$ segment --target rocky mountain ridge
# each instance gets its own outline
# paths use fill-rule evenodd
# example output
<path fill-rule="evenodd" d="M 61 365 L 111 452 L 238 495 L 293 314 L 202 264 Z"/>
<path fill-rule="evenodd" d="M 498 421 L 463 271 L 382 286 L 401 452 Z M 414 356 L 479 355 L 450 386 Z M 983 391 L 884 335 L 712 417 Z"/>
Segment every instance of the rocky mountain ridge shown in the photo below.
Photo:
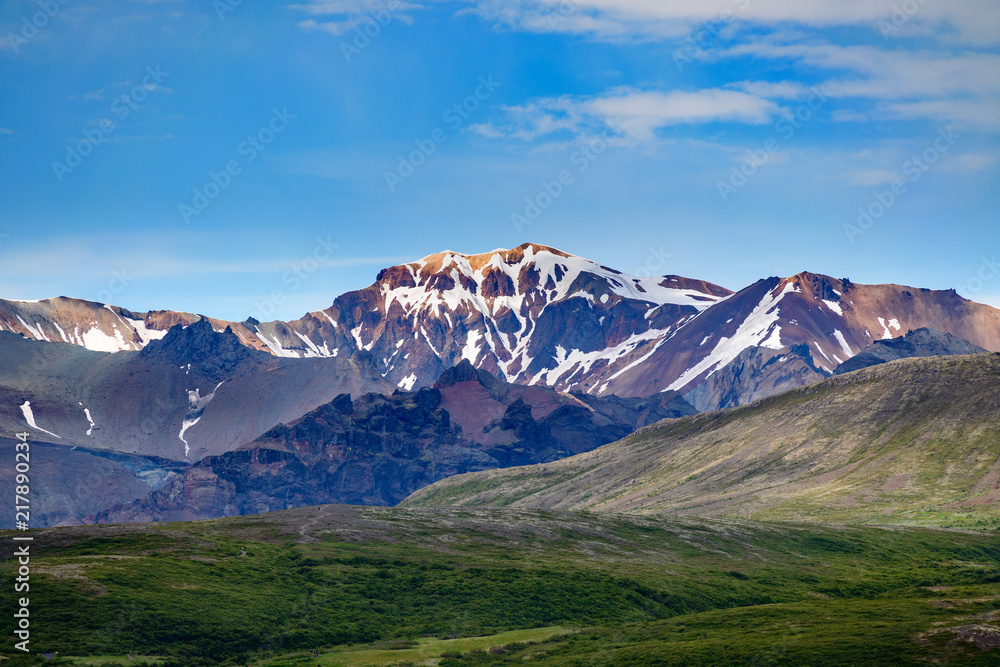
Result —
<path fill-rule="evenodd" d="M 668 389 L 698 397 L 703 408 L 719 407 L 734 397 L 758 395 L 754 391 L 725 386 L 715 375 L 764 373 L 750 383 L 779 390 L 818 379 L 876 341 L 900 337 L 907 331 L 927 327 L 964 339 L 981 349 L 1000 352 L 1000 310 L 963 299 L 953 291 L 934 291 L 894 285 L 864 285 L 805 272 L 788 278 L 770 277 L 734 293 L 711 283 L 671 275 L 654 278 L 631 276 L 544 245 L 526 244 L 516 248 L 475 255 L 446 252 L 381 271 L 372 286 L 337 297 L 331 306 L 292 322 L 227 322 L 191 314 L 160 311 L 139 314 L 108 305 L 63 298 L 37 302 L 0 301 L 0 329 L 38 340 L 67 342 L 99 351 L 136 351 L 165 336 L 172 326 L 205 321 L 219 334 L 228 329 L 242 345 L 281 358 L 335 358 L 341 354 L 367 353 L 375 369 L 393 386 L 410 390 L 433 385 L 441 373 L 464 359 L 506 381 L 594 395 L 649 396 Z M 734 361 L 742 368 L 725 370 Z"/>

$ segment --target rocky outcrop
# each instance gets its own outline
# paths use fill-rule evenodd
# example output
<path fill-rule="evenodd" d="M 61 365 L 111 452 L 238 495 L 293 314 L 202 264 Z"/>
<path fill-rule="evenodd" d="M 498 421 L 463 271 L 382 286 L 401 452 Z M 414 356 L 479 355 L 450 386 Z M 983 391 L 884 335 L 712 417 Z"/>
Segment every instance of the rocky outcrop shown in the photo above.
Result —
<path fill-rule="evenodd" d="M 904 358 L 974 354 L 986 352 L 984 349 L 949 334 L 927 328 L 923 328 L 915 331 L 909 331 L 904 337 L 885 341 L 877 341 L 854 357 L 837 367 L 833 374 L 838 375 Z"/>
<path fill-rule="evenodd" d="M 194 519 L 249 514 L 326 503 L 394 505 L 416 490 L 441 479 L 464 472 L 555 461 L 609 443 L 651 422 L 693 414 L 695 410 L 674 393 L 644 400 L 563 395 L 549 389 L 508 384 L 465 362 L 445 373 L 435 387 L 386 395 L 370 394 L 354 399 L 345 394 L 288 424 L 280 424 L 249 445 L 221 455 L 207 457 L 148 497 L 95 515 L 94 520 L 104 522 Z"/>
<path fill-rule="evenodd" d="M 700 411 L 709 411 L 744 405 L 788 390 L 817 382 L 831 375 L 816 366 L 807 345 L 802 344 L 779 350 L 758 347 L 746 348 L 732 361 L 710 376 L 693 390 L 684 395 L 684 399 Z"/>

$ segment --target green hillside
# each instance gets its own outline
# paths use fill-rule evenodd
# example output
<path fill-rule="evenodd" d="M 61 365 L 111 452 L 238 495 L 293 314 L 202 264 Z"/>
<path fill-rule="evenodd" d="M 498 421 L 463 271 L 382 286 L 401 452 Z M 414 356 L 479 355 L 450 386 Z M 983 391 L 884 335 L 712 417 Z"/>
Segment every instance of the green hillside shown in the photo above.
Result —
<path fill-rule="evenodd" d="M 841 524 L 895 524 L 984 528 L 1000 527 L 1000 354 L 902 360 L 840 376 L 741 408 L 662 422 L 595 451 L 551 464 L 469 474 L 447 479 L 413 494 L 403 506 L 500 506 L 623 513 L 684 515 Z"/>
<path fill-rule="evenodd" d="M 1000 652 L 987 649 L 1000 640 L 1000 534 L 905 528 L 840 528 L 689 519 L 636 518 L 502 509 L 412 510 L 324 506 L 263 515 L 184 524 L 52 528 L 34 532 L 31 587 L 33 656 L 13 657 L 10 642 L 3 649 L 11 666 L 43 663 L 41 652 L 59 652 L 58 659 L 43 664 L 288 665 L 433 664 L 448 665 L 866 664 L 919 665 L 928 657 L 950 665 L 996 665 Z M 2 586 L 11 586 L 16 566 L 7 551 Z M 2 615 L 11 619 L 13 596 L 2 596 Z"/>

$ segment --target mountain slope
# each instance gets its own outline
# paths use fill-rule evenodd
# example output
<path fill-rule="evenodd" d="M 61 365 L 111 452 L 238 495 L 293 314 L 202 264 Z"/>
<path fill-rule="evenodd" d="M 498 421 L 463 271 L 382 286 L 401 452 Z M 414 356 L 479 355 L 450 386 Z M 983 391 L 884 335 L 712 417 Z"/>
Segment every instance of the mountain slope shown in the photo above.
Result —
<path fill-rule="evenodd" d="M 410 393 L 398 391 L 391 396 L 368 394 L 354 400 L 346 394 L 287 424 L 277 425 L 252 443 L 221 455 L 206 457 L 147 498 L 97 513 L 96 520 L 103 522 L 200 519 L 249 514 L 332 502 L 369 505 L 394 505 L 414 491 L 445 477 L 470 471 L 553 461 L 598 447 L 662 419 L 693 414 L 695 410 L 674 392 L 646 399 L 601 398 L 560 394 L 550 389 L 508 384 L 465 362 L 443 374 L 437 385 Z"/>
<path fill-rule="evenodd" d="M 744 349 L 730 362 L 710 375 L 700 384 L 686 394 L 684 398 L 700 411 L 709 411 L 744 405 L 795 388 L 815 383 L 830 375 L 817 367 L 807 345 L 801 344 L 778 350 L 755 346 Z"/>
<path fill-rule="evenodd" d="M 622 395 L 646 395 L 657 390 L 672 389 L 686 394 L 739 356 L 745 350 L 754 346 L 788 353 L 794 345 L 806 345 L 817 367 L 827 373 L 877 340 L 897 337 L 909 330 L 928 327 L 957 336 L 989 351 L 1000 351 L 1000 310 L 965 300 L 953 291 L 930 291 L 894 285 L 860 285 L 806 272 L 785 279 L 775 278 L 765 279 L 710 307 L 659 346 L 645 360 L 602 385 L 599 390 Z"/>
<path fill-rule="evenodd" d="M 914 331 L 909 331 L 906 336 L 890 340 L 877 341 L 857 355 L 844 362 L 834 371 L 834 375 L 840 375 L 864 368 L 900 359 L 918 357 L 979 354 L 987 351 L 957 337 L 931 329 L 924 328 Z"/>
<path fill-rule="evenodd" d="M 345 392 L 358 396 L 373 391 L 392 391 L 362 354 L 323 359 L 284 359 L 242 346 L 231 331 L 216 332 L 208 321 L 202 320 L 184 328 L 177 324 L 160 340 L 154 340 L 140 352 L 101 353 L 68 344 L 31 341 L 7 332 L 0 332 L 0 427 L 10 432 L 28 429 L 37 440 L 179 460 L 196 460 L 204 455 L 220 453 L 248 443 L 281 421 L 290 421 Z"/>
<path fill-rule="evenodd" d="M 764 400 L 755 405 L 658 424 L 595 451 L 542 466 L 476 473 L 446 480 L 414 494 L 402 504 L 412 507 L 451 505 L 504 505 L 516 507 L 639 513 L 670 513 L 841 522 L 961 524 L 969 518 L 996 516 L 1000 500 L 1000 353 L 897 361 L 829 379 Z"/>

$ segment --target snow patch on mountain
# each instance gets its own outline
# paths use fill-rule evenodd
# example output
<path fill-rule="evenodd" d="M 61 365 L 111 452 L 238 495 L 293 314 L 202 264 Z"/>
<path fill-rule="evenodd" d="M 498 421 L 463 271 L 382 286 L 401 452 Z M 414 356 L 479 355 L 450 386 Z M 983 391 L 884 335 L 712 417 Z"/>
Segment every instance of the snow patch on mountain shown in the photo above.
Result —
<path fill-rule="evenodd" d="M 332 352 L 328 349 L 328 344 L 325 340 L 322 347 L 317 346 L 309 337 L 297 331 L 292 331 L 307 345 L 308 350 L 304 357 L 311 358 L 313 357 L 326 358 L 336 357 L 337 348 Z"/>
<path fill-rule="evenodd" d="M 283 348 L 276 338 L 272 339 L 260 331 L 259 327 L 255 327 L 255 332 L 258 338 L 267 346 L 271 353 L 278 357 L 291 358 L 300 358 L 300 355 L 296 351 Z"/>
<path fill-rule="evenodd" d="M 337 322 L 332 318 L 330 316 L 326 311 L 319 311 L 319 313 L 323 315 L 330 323 L 335 329 L 339 328 Z"/>
<path fill-rule="evenodd" d="M 109 335 L 97 328 L 97 324 L 94 322 L 94 327 L 83 333 L 82 338 L 83 343 L 86 348 L 93 351 L 108 352 L 112 353 L 136 349 L 136 346 L 125 340 L 121 332 L 116 325 L 112 325 L 114 335 Z"/>
<path fill-rule="evenodd" d="M 26 401 L 23 405 L 20 406 L 23 416 L 30 427 L 36 430 L 47 434 L 59 439 L 61 439 L 60 436 L 52 432 L 42 428 L 37 425 L 33 412 L 30 406 L 30 401 Z"/>
<path fill-rule="evenodd" d="M 848 359 L 854 356 L 854 353 L 847 342 L 845 337 L 841 331 L 836 330 L 832 333 L 836 339 L 840 344 L 847 356 Z"/>
<path fill-rule="evenodd" d="M 760 343 L 760 347 L 768 348 L 770 349 L 779 350 L 783 347 L 780 336 L 781 330 L 781 325 L 775 325 L 770 335 L 767 339 Z"/>
<path fill-rule="evenodd" d="M 53 322 L 53 326 L 56 328 L 64 342 L 69 343 L 74 342 L 69 339 L 64 331 L 57 322 Z"/>
<path fill-rule="evenodd" d="M 893 328 L 897 331 L 901 331 L 901 326 L 897 318 L 891 318 L 887 324 L 885 319 L 879 316 L 878 320 L 879 324 L 883 327 L 884 331 L 882 337 L 883 341 L 894 338 L 889 328 Z"/>
<path fill-rule="evenodd" d="M 799 292 L 798 288 L 790 282 L 776 294 L 777 288 L 768 292 L 738 328 L 732 337 L 722 337 L 710 354 L 688 369 L 666 389 L 679 391 L 704 373 L 710 376 L 717 370 L 734 360 L 743 350 L 753 346 L 762 346 L 765 342 L 771 347 L 780 345 L 779 304 L 787 294 Z"/>
<path fill-rule="evenodd" d="M 37 340 L 43 340 L 44 336 L 40 330 L 30 325 L 18 314 L 16 317 L 29 333 Z"/>
<path fill-rule="evenodd" d="M 479 342 L 482 337 L 479 331 L 474 329 L 469 331 L 467 341 L 462 352 L 462 357 L 474 364 L 480 353 L 480 347 Z"/>
<path fill-rule="evenodd" d="M 146 324 L 143 320 L 128 319 L 135 331 L 142 341 L 143 346 L 147 345 L 150 341 L 163 339 L 169 331 L 165 330 L 148 329 Z"/>
<path fill-rule="evenodd" d="M 822 301 L 830 310 L 834 312 L 838 315 L 843 316 L 843 312 L 842 308 L 838 302 L 823 299 Z"/>
<path fill-rule="evenodd" d="M 86 435 L 91 436 L 94 428 L 96 425 L 94 421 L 88 408 L 84 407 L 84 413 L 86 418 L 89 423 L 90 427 L 86 433 Z M 79 402 L 79 406 L 83 407 L 83 403 Z"/>
<path fill-rule="evenodd" d="M 200 389 L 188 390 L 188 411 L 183 420 L 181 429 L 178 435 L 179 439 L 184 443 L 185 450 L 184 454 L 185 458 L 189 458 L 190 446 L 184 435 L 199 422 L 203 415 L 205 409 L 214 398 L 219 388 L 225 382 L 220 382 L 211 393 L 202 398 L 200 395 Z"/>

